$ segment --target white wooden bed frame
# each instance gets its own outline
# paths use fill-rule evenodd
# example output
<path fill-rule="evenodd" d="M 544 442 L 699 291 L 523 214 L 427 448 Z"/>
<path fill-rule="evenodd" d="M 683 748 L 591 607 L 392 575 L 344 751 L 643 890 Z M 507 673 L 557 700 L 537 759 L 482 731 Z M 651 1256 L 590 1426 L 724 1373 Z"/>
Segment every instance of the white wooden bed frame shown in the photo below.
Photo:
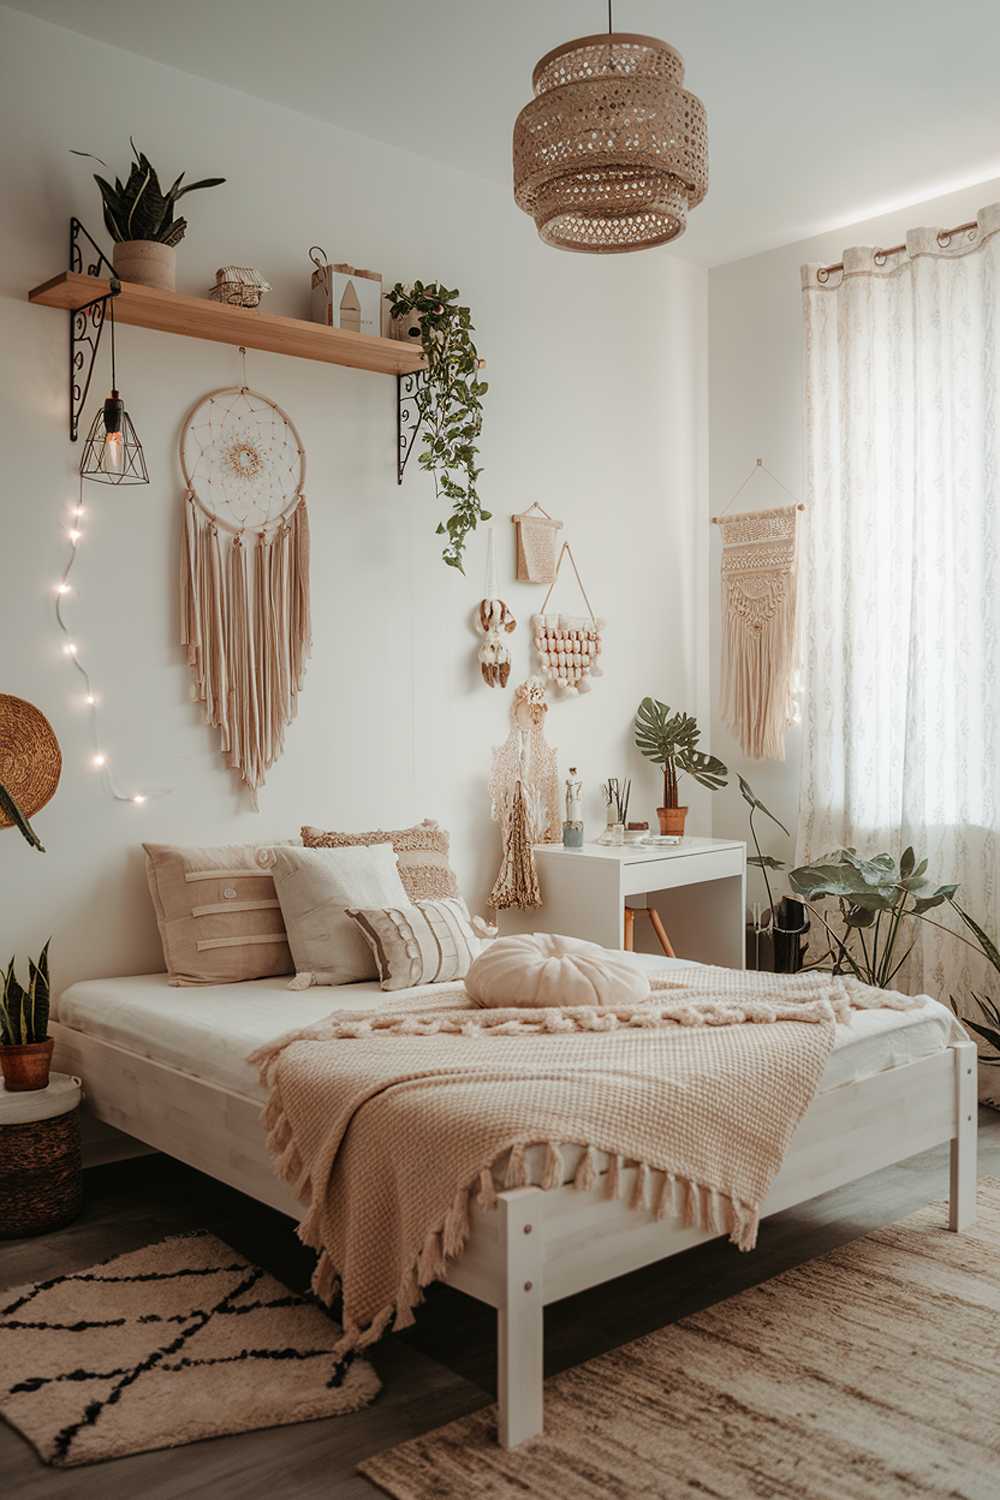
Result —
<path fill-rule="evenodd" d="M 567 1185 L 546 1192 L 534 1186 L 499 1193 L 498 1211 L 472 1210 L 472 1230 L 464 1253 L 449 1269 L 448 1283 L 497 1309 L 499 1440 L 508 1449 L 543 1431 L 543 1312 L 546 1305 L 715 1237 L 627 1207 L 633 1171 L 627 1171 L 624 1199 L 605 1199 L 599 1183 L 592 1193 Z M 762 1212 L 774 1214 L 944 1142 L 950 1142 L 950 1229 L 957 1232 L 973 1225 L 975 1213 L 977 1120 L 976 1047 L 962 1040 L 929 1057 L 820 1094 L 800 1124 Z M 90 1108 L 100 1120 L 297 1219 L 302 1212 L 287 1186 L 275 1175 L 266 1152 L 259 1103 L 113 1044 L 53 1023 L 56 1068 L 83 1078 Z"/>

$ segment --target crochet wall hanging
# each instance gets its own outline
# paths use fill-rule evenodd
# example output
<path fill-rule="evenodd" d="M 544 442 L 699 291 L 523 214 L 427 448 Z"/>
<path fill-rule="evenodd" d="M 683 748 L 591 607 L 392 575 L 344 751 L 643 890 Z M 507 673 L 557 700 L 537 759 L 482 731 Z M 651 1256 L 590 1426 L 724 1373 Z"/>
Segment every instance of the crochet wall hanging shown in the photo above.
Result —
<path fill-rule="evenodd" d="M 722 532 L 722 611 L 721 707 L 723 718 L 749 758 L 784 759 L 785 730 L 795 719 L 794 683 L 797 638 L 796 627 L 798 544 L 798 516 L 806 507 L 798 501 L 787 506 L 729 516 L 725 512 L 712 518 Z M 730 506 L 761 468 L 781 487 L 790 493 L 759 459 L 730 502 Z"/>
<path fill-rule="evenodd" d="M 530 909 L 542 903 L 532 850 L 534 843 L 557 842 L 562 838 L 556 750 L 545 740 L 544 725 L 548 707 L 545 701 L 545 685 L 543 679 L 534 676 L 516 687 L 511 709 L 512 727 L 506 742 L 494 750 L 489 786 L 492 817 L 501 827 L 502 862 L 489 900 L 495 909 Z"/>
<path fill-rule="evenodd" d="M 517 622 L 505 601 L 496 597 L 494 535 L 491 527 L 487 539 L 486 597 L 481 600 L 477 610 L 476 625 L 485 638 L 478 651 L 477 657 L 483 678 L 488 686 L 506 688 L 510 673 L 510 652 L 504 638 L 516 629 Z"/>
<path fill-rule="evenodd" d="M 594 613 L 569 544 L 564 542 L 560 552 L 553 579 L 539 613 L 533 616 L 534 642 L 542 673 L 549 677 L 558 689 L 568 696 L 589 692 L 592 687 L 592 677 L 603 676 L 600 660 L 603 649 L 603 632 L 606 627 L 606 621 Z M 545 613 L 556 583 L 563 560 L 568 556 L 588 613 L 586 617 Z"/>
<path fill-rule="evenodd" d="M 284 747 L 285 731 L 295 716 L 311 641 L 308 517 L 304 494 L 305 454 L 293 421 L 276 403 L 244 385 L 213 390 L 199 400 L 182 425 L 179 457 L 185 484 L 180 578 L 181 638 L 193 673 L 196 699 L 203 703 L 206 721 L 218 730 L 225 762 L 239 772 L 257 808 L 257 793 Z"/>
<path fill-rule="evenodd" d="M 557 535 L 563 523 L 552 517 L 535 501 L 526 512 L 515 514 L 511 518 L 515 528 L 516 544 L 516 577 L 518 581 L 549 585 L 554 581 L 556 569 Z"/>

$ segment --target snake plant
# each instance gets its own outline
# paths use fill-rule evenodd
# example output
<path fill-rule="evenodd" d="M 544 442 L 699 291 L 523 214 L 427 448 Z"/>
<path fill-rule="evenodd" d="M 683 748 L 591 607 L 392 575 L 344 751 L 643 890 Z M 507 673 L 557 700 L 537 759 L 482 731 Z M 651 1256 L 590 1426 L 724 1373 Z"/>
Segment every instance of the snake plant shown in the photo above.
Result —
<path fill-rule="evenodd" d="M 102 194 L 105 227 L 116 243 L 134 240 L 155 241 L 175 247 L 185 235 L 187 221 L 183 218 L 174 219 L 174 206 L 186 193 L 223 184 L 225 178 L 209 178 L 181 186 L 185 174 L 181 174 L 164 194 L 157 175 L 145 154 L 139 151 L 130 137 L 134 159 L 125 185 L 116 177 L 114 186 L 97 173 L 93 176 Z M 82 151 L 72 151 L 77 155 L 106 164 L 102 159 Z"/>
<path fill-rule="evenodd" d="M 22 986 L 14 971 L 15 960 L 12 956 L 6 971 L 2 972 L 3 987 L 0 996 L 0 1046 L 14 1046 L 43 1042 L 47 1039 L 50 993 L 48 963 L 48 940 L 36 962 L 29 959 L 29 984 L 27 990 Z"/>

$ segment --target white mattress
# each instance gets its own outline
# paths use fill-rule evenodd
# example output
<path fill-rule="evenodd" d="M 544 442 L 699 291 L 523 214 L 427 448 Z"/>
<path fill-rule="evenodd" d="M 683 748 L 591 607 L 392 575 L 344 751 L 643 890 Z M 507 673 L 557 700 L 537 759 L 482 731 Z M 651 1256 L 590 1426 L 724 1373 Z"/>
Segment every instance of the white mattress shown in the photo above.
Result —
<path fill-rule="evenodd" d="M 284 977 L 226 985 L 185 988 L 170 987 L 164 974 L 134 977 L 81 981 L 66 989 L 57 1005 L 57 1019 L 61 1024 L 165 1064 L 248 1099 L 263 1101 L 264 1093 L 245 1059 L 256 1047 L 288 1031 L 316 1023 L 332 1011 L 377 1009 L 386 999 L 375 981 L 291 992 Z M 906 1011 L 877 1010 L 853 1013 L 850 1024 L 838 1025 L 835 1045 L 820 1085 L 821 1093 L 932 1055 L 965 1035 L 950 1011 L 926 996 L 921 1009 Z M 635 964 L 656 972 L 672 963 L 657 955 L 630 955 Z M 434 985 L 394 992 L 393 1000 L 434 994 Z"/>

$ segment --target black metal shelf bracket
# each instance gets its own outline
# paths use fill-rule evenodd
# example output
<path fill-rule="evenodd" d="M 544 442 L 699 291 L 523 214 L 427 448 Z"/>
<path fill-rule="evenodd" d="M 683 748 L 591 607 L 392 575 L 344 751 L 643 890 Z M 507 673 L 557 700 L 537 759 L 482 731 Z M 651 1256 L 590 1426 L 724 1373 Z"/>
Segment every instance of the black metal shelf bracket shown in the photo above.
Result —
<path fill-rule="evenodd" d="M 423 419 L 419 394 L 427 383 L 428 375 L 426 369 L 397 375 L 397 484 L 402 485 L 406 465 L 419 434 Z"/>
<path fill-rule="evenodd" d="M 111 264 L 79 220 L 73 216 L 70 221 L 69 256 L 69 271 L 96 277 L 102 274 L 102 268 L 110 278 L 111 288 L 108 293 L 79 308 L 70 310 L 69 425 L 71 442 L 78 439 L 81 414 L 86 403 L 102 334 L 108 302 L 122 290 Z"/>

